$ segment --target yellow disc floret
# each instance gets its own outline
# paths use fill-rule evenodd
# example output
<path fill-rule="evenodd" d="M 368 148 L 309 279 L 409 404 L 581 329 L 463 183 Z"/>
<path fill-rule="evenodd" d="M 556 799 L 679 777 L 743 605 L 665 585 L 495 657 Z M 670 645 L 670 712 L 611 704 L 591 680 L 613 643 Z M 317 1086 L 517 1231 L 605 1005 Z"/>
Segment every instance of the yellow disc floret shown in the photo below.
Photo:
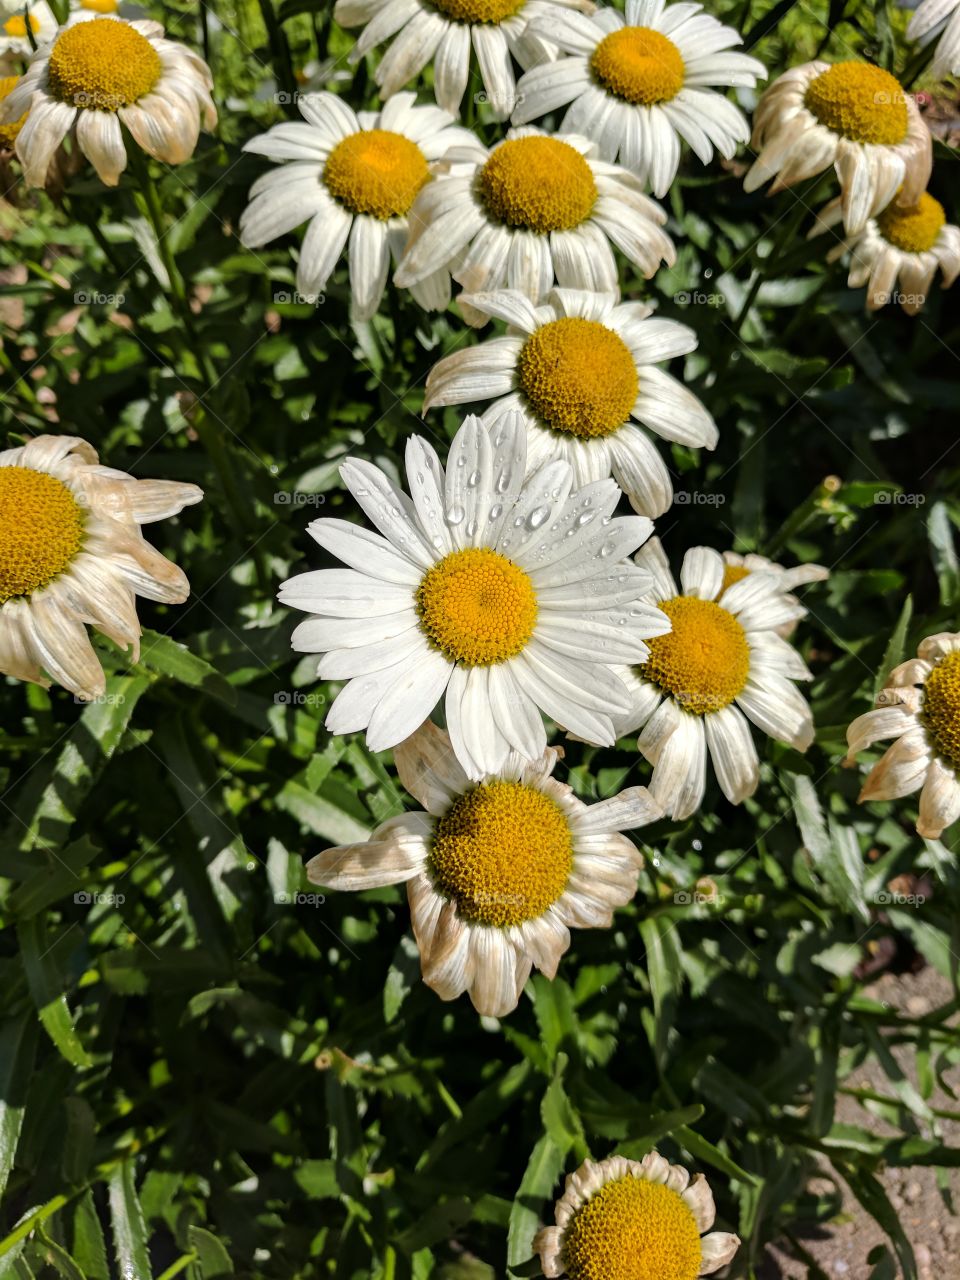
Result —
<path fill-rule="evenodd" d="M 581 153 L 569 144 L 556 138 L 535 135 L 508 140 L 497 147 L 480 171 L 478 182 L 480 196 L 492 216 L 507 226 L 530 229 L 542 234 L 577 227 L 590 216 L 598 195 L 591 169 Z"/>
<path fill-rule="evenodd" d="M 525 342 L 518 359 L 518 377 L 524 395 L 539 418 L 554 430 L 586 439 L 610 434 L 628 420 L 637 398 L 639 384 L 635 363 L 628 347 L 618 334 L 601 323 L 581 318 L 563 318 L 541 326 Z"/>
<path fill-rule="evenodd" d="M 930 250 L 936 242 L 946 220 L 944 207 L 934 198 L 924 191 L 915 207 L 905 208 L 892 203 L 877 216 L 877 223 L 882 236 L 891 244 L 904 252 L 919 253 Z"/>
<path fill-rule="evenodd" d="M 750 667 L 750 650 L 743 627 L 733 614 L 715 603 L 690 596 L 678 596 L 660 603 L 659 607 L 670 619 L 672 629 L 670 633 L 649 640 L 650 658 L 639 669 L 641 675 L 672 696 L 685 711 L 699 715 L 715 712 L 730 704 L 745 687 Z"/>
<path fill-rule="evenodd" d="M 3 23 L 3 30 L 6 35 L 12 38 L 23 38 L 27 36 L 27 23 L 24 15 L 19 13 L 13 15 Z M 30 30 L 35 36 L 40 29 L 40 21 L 35 15 L 30 14 Z"/>
<path fill-rule="evenodd" d="M 742 565 L 726 563 L 724 565 L 721 594 L 730 587 L 744 578 L 750 575 L 751 570 Z"/>
<path fill-rule="evenodd" d="M 697 1280 L 703 1263 L 700 1236 L 695 1216 L 680 1194 L 665 1185 L 629 1175 L 606 1183 L 577 1211 L 564 1233 L 561 1255 L 569 1280 Z"/>
<path fill-rule="evenodd" d="M 470 548 L 447 555 L 425 574 L 416 593 L 416 605 L 423 631 L 449 660 L 471 666 L 484 666 L 502 662 L 519 654 L 531 637 L 537 617 L 536 593 L 527 574 L 506 557 L 488 548 Z"/>
<path fill-rule="evenodd" d="M 501 927 L 516 925 L 540 916 L 563 895 L 572 867 L 573 851 L 569 824 L 559 806 L 543 793 L 519 782 L 497 780 L 483 784 L 457 799 L 436 825 L 430 862 L 439 891 L 455 901 L 462 916 L 474 922 Z"/>
<path fill-rule="evenodd" d="M 28 596 L 49 583 L 65 569 L 81 546 L 84 525 L 82 509 L 67 486 L 53 476 L 26 467 L 0 467 L 0 605 L 15 597 Z"/>
<path fill-rule="evenodd" d="M 117 12 L 119 7 L 118 0 L 80 0 L 80 7 L 85 10 L 96 12 L 102 14 L 112 14 Z"/>
<path fill-rule="evenodd" d="M 924 683 L 921 718 L 939 755 L 954 769 L 960 768 L 960 652 L 950 652 L 939 661 Z"/>
<path fill-rule="evenodd" d="M 428 164 L 419 147 L 403 135 L 388 130 L 374 129 L 349 135 L 334 147 L 325 165 L 324 181 L 332 196 L 352 213 L 372 216 L 384 221 L 407 214 L 417 195 L 430 178 Z"/>
<path fill-rule="evenodd" d="M 903 142 L 907 135 L 909 122 L 906 93 L 896 78 L 879 67 L 856 61 L 846 61 L 833 65 L 814 79 L 806 90 L 805 104 L 823 125 L 849 139 L 863 143 L 895 145 Z"/>
<path fill-rule="evenodd" d="M 452 20 L 465 23 L 499 23 L 519 12 L 524 6 L 527 0 L 433 0 L 433 7 Z"/>
<path fill-rule="evenodd" d="M 611 94 L 632 104 L 648 106 L 672 100 L 684 86 L 685 66 L 680 50 L 667 36 L 651 28 L 628 26 L 610 33 L 599 42 L 591 58 L 591 65 L 594 75 Z"/>
<path fill-rule="evenodd" d="M 12 150 L 17 137 L 27 118 L 29 111 L 29 107 L 17 121 L 0 124 L 0 150 Z M 20 79 L 17 75 L 7 77 L 0 77 L 0 102 L 6 99 Z"/>
<path fill-rule="evenodd" d="M 49 56 L 49 89 L 54 97 L 73 106 L 114 112 L 139 100 L 155 87 L 162 74 L 162 63 L 159 55 L 149 40 L 125 21 L 101 18 L 78 22 L 64 29 L 55 42 Z"/>

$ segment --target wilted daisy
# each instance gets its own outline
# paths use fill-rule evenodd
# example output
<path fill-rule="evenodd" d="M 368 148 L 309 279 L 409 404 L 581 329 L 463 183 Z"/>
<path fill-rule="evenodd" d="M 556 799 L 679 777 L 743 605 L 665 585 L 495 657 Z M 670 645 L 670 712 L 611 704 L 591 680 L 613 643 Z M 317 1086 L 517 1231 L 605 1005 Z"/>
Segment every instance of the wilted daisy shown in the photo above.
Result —
<path fill-rule="evenodd" d="M 610 745 L 616 740 L 611 716 L 628 711 L 630 698 L 609 664 L 646 660 L 648 639 L 669 626 L 660 611 L 636 602 L 650 588 L 651 576 L 624 559 L 650 534 L 651 522 L 639 516 L 612 518 L 621 495 L 612 479 L 575 489 L 571 466 L 557 459 L 526 478 L 525 432 L 519 415 L 510 415 L 489 431 L 476 417 L 468 417 L 450 446 L 445 473 L 430 443 L 415 435 L 407 441 L 406 466 L 410 498 L 369 462 L 350 458 L 340 475 L 382 537 L 339 519 L 318 519 L 309 528 L 316 542 L 351 567 L 301 574 L 282 585 L 280 600 L 313 615 L 293 632 L 294 649 L 325 654 L 317 667 L 320 679 L 349 680 L 329 711 L 325 725 L 334 734 L 365 730 L 371 750 L 391 748 L 416 731 L 444 695 L 447 727 L 460 765 L 472 779 L 501 769 L 512 748 L 531 761 L 542 756 L 547 742 L 540 711 L 591 743 Z"/>
<path fill-rule="evenodd" d="M 505 139 L 488 151 L 478 140 L 450 154 L 445 173 L 422 191 L 411 213 L 411 238 L 395 276 L 396 284 L 409 288 L 450 263 L 452 276 L 469 293 L 515 288 L 537 302 L 556 283 L 574 289 L 613 291 L 619 286 L 612 244 L 649 279 L 663 262 L 673 264 L 676 251 L 663 229 L 665 213 L 641 192 L 641 184 L 627 171 L 594 158 L 595 144 L 578 136 L 549 136 L 535 129 L 511 130 Z M 463 313 L 470 323 L 484 323 L 486 318 L 467 309 Z"/>
<path fill-rule="evenodd" d="M 735 1234 L 711 1230 L 716 1216 L 714 1198 L 705 1177 L 672 1164 L 653 1150 L 637 1162 L 616 1155 L 598 1163 L 587 1160 L 566 1181 L 564 1194 L 555 1206 L 555 1226 L 542 1229 L 533 1242 L 544 1276 L 584 1280 L 691 1280 L 711 1274 L 732 1260 L 741 1242 Z"/>
<path fill-rule="evenodd" d="M 26 120 L 28 113 L 25 109 L 21 117 L 8 123 L 0 123 L 0 151 L 11 151 L 15 148 L 16 139 Z M 0 77 L 0 105 L 4 102 L 18 83 L 20 77 L 15 75 L 7 77 Z"/>
<path fill-rule="evenodd" d="M 19 4 L 16 12 L 5 14 L 0 11 L 0 58 L 31 58 L 35 49 L 48 44 L 57 33 L 58 23 L 46 0 L 31 0 L 28 12 L 26 3 Z"/>
<path fill-rule="evenodd" d="M 896 739 L 870 771 L 859 797 L 860 801 L 898 799 L 920 790 L 917 833 L 926 839 L 936 839 L 960 817 L 960 782 L 956 776 L 960 765 L 960 633 L 939 633 L 921 641 L 917 656 L 896 667 L 887 678 L 887 684 L 877 697 L 876 709 L 858 717 L 847 729 L 848 756 L 845 763 L 852 766 L 858 753 L 885 739 Z"/>
<path fill-rule="evenodd" d="M 380 62 L 373 78 L 386 99 L 415 77 L 432 59 L 436 97 L 442 107 L 457 116 L 470 74 L 472 43 L 484 87 L 484 98 L 497 119 L 506 119 L 517 100 L 512 58 L 525 68 L 553 55 L 555 51 L 547 42 L 527 31 L 530 21 L 542 16 L 549 25 L 567 6 L 589 12 L 594 8 L 592 0 L 429 0 L 337 0 L 333 18 L 344 27 L 366 26 L 350 56 L 354 63 L 387 39 L 395 38 Z"/>
<path fill-rule="evenodd" d="M 297 103 L 306 123 L 283 123 L 246 143 L 244 148 L 284 164 L 259 178 L 250 190 L 251 201 L 241 217 L 240 232 L 244 244 L 254 249 L 308 222 L 298 262 L 297 288 L 305 296 L 320 294 L 348 244 L 353 319 L 364 322 L 375 314 L 384 290 L 391 259 L 398 257 L 407 239 L 409 212 L 419 192 L 431 181 L 431 167 L 451 146 L 471 142 L 473 135 L 452 125 L 452 116 L 435 106 L 416 106 L 414 93 L 397 94 L 377 113 L 363 112 L 358 116 L 338 95 L 325 92 L 300 96 Z M 441 264 L 412 291 L 423 307 L 442 310 L 450 299 L 450 277 Z"/>
<path fill-rule="evenodd" d="M 695 350 L 697 336 L 686 325 L 652 316 L 652 308 L 636 302 L 618 304 L 618 294 L 555 289 L 540 308 L 516 291 L 462 295 L 459 301 L 481 314 L 507 321 L 509 336 L 491 339 L 443 358 L 427 377 L 424 408 L 496 398 L 482 420 L 492 427 L 507 413 L 520 411 L 527 429 L 527 467 L 531 471 L 553 458 L 563 458 L 572 465 L 578 486 L 613 475 L 637 512 L 654 518 L 668 509 L 672 500 L 671 478 L 649 434 L 694 447 L 714 448 L 718 432 L 711 416 L 692 392 L 655 365 Z"/>
<path fill-rule="evenodd" d="M 949 288 L 960 273 L 960 227 L 947 223 L 943 206 L 925 191 L 915 206 L 909 208 L 893 203 L 867 222 L 862 232 L 845 238 L 828 252 L 828 261 L 834 261 L 849 251 L 850 257 L 848 284 L 851 288 L 867 287 L 867 308 L 876 311 L 891 301 L 898 301 L 907 314 L 915 315 L 921 310 L 939 268 L 944 288 Z M 840 201 L 836 199 L 821 211 L 811 235 L 821 234 L 842 221 Z"/>
<path fill-rule="evenodd" d="M 797 621 L 806 616 L 808 611 L 799 598 L 792 594 L 795 589 L 801 586 L 828 579 L 829 571 L 826 567 L 813 563 L 807 563 L 788 568 L 756 553 L 739 554 L 729 550 L 723 552 L 724 567 L 723 590 L 753 573 L 762 573 L 776 577 L 785 601 L 794 611 L 793 619 L 777 628 L 778 634 L 789 636 L 795 629 Z"/>
<path fill-rule="evenodd" d="M 128 164 L 122 125 L 146 153 L 172 166 L 186 161 L 194 153 L 201 125 L 209 131 L 216 125 L 217 115 L 210 94 L 213 81 L 205 61 L 184 45 L 164 38 L 161 24 L 151 21 L 127 21 L 110 15 L 73 21 L 60 31 L 53 43 L 36 54 L 24 76 L 0 108 L 0 124 L 17 119 L 29 107 L 29 117 L 16 142 L 28 186 L 44 186 L 52 157 L 67 135 L 75 133 L 77 143 L 104 183 L 114 187 Z"/>
<path fill-rule="evenodd" d="M 575 797 L 570 787 L 550 777 L 560 753 L 549 747 L 533 762 L 511 751 L 499 769 L 472 782 L 458 763 L 449 736 L 429 721 L 395 750 L 394 758 L 401 783 L 427 810 L 390 819 L 374 831 L 369 841 L 327 850 L 310 860 L 306 870 L 311 881 L 333 889 L 356 890 L 405 883 L 424 981 L 446 1001 L 466 992 L 482 1015 L 501 1017 L 514 1010 L 533 965 L 552 979 L 570 943 L 570 928 L 610 927 L 614 909 L 633 898 L 642 859 L 636 847 L 619 832 L 647 825 L 661 815 L 646 788 L 636 787 L 589 807 Z"/>
<path fill-rule="evenodd" d="M 754 572 L 725 588 L 725 564 L 719 553 L 707 547 L 693 547 L 684 554 L 679 591 L 658 538 L 653 538 L 638 554 L 636 562 L 654 576 L 654 589 L 645 599 L 668 616 L 672 630 L 649 641 L 650 656 L 644 663 L 617 671 L 630 691 L 634 703 L 628 716 L 614 716 L 619 736 L 640 728 L 639 751 L 655 767 L 650 787 L 656 799 L 675 820 L 687 818 L 700 806 L 705 790 L 708 751 L 721 789 L 732 803 L 740 803 L 755 791 L 759 778 L 759 760 L 748 723 L 804 752 L 814 739 L 811 709 L 791 682 L 813 678 L 798 654 L 777 630 L 796 619 L 796 609 L 784 594 L 778 574 Z"/>
<path fill-rule="evenodd" d="M 0 454 L 0 673 L 45 685 L 52 679 L 83 699 L 94 699 L 104 692 L 104 675 L 85 628 L 89 624 L 138 658 L 140 631 L 135 596 L 178 604 L 187 598 L 190 589 L 185 574 L 144 540 L 139 526 L 172 516 L 203 498 L 196 485 L 158 480 L 138 480 L 123 472 L 99 465 L 96 450 L 76 437 L 44 435 Z"/>
<path fill-rule="evenodd" d="M 570 103 L 562 128 L 596 139 L 602 159 L 619 161 L 662 196 L 677 174 L 681 141 L 685 141 L 705 165 L 716 150 L 728 160 L 750 136 L 748 121 L 736 106 L 712 87 L 752 86 L 767 74 L 762 62 L 729 49 L 742 41 L 738 33 L 701 11 L 702 5 L 689 3 L 666 5 L 663 0 L 627 0 L 625 18 L 608 6 L 589 18 L 570 11 L 532 24 L 532 29 L 548 37 L 570 56 L 530 69 L 520 81 L 514 123 L 529 122 Z"/>
<path fill-rule="evenodd" d="M 960 0 L 921 0 L 911 18 L 906 33 L 908 39 L 918 41 L 925 46 L 936 38 L 937 44 L 930 67 L 930 73 L 937 78 L 960 73 Z"/>
<path fill-rule="evenodd" d="M 932 166 L 932 139 L 915 101 L 892 75 L 879 67 L 853 60 L 832 64 L 815 60 L 788 70 L 764 92 L 755 113 L 752 146 L 759 154 L 744 179 L 745 190 L 753 191 L 772 178 L 771 194 L 815 176 L 833 166 L 840 184 L 843 223 L 849 235 L 861 232 L 868 218 L 888 206 L 900 190 L 899 202 L 913 206 L 927 186 Z"/>

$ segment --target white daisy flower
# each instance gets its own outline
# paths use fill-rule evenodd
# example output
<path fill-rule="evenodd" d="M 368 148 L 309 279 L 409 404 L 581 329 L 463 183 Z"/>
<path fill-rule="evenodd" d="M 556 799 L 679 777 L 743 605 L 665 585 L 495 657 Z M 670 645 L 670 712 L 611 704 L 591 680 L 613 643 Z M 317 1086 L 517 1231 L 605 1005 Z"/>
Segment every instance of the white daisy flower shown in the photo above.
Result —
<path fill-rule="evenodd" d="M 74 133 L 80 148 L 105 184 L 115 186 L 128 163 L 122 125 L 146 153 L 172 166 L 188 160 L 196 148 L 201 125 L 208 131 L 216 126 L 217 114 L 210 95 L 213 81 L 205 61 L 184 45 L 164 38 L 161 24 L 151 21 L 128 22 L 118 17 L 105 16 L 69 22 L 50 44 L 35 55 L 25 75 L 0 108 L 0 123 L 9 123 L 29 108 L 29 117 L 16 142 L 28 186 L 44 186 L 52 157 L 67 135 Z"/>
<path fill-rule="evenodd" d="M 25 110 L 21 117 L 8 123 L 0 123 L 0 151 L 10 152 L 14 150 L 17 137 L 26 121 L 28 110 Z M 21 78 L 17 75 L 0 77 L 0 105 L 4 102 L 16 86 Z"/>
<path fill-rule="evenodd" d="M 634 699 L 629 715 L 613 717 L 619 736 L 640 729 L 639 751 L 654 767 L 650 789 L 674 820 L 683 820 L 696 811 L 704 797 L 708 750 L 722 792 L 734 804 L 755 793 L 759 778 L 759 761 L 748 723 L 804 752 L 814 739 L 811 710 L 791 681 L 813 678 L 799 655 L 777 630 L 796 619 L 796 610 L 784 594 L 778 574 L 756 572 L 724 588 L 724 559 L 711 548 L 695 547 L 685 552 L 679 592 L 658 539 L 652 538 L 636 557 L 637 563 L 653 575 L 655 586 L 645 601 L 663 611 L 671 621 L 671 632 L 651 640 L 649 660 L 630 669 L 616 669 Z"/>
<path fill-rule="evenodd" d="M 899 799 L 920 790 L 917 832 L 923 838 L 936 839 L 960 817 L 960 783 L 956 774 L 960 766 L 960 633 L 941 633 L 925 638 L 919 645 L 917 658 L 906 661 L 892 670 L 876 701 L 876 709 L 856 718 L 847 730 L 848 755 L 844 764 L 853 766 L 857 754 L 883 739 L 896 739 L 869 772 L 859 797 L 860 801 Z"/>
<path fill-rule="evenodd" d="M 706 165 L 716 150 L 728 160 L 749 137 L 749 124 L 740 110 L 724 96 L 711 91 L 714 86 L 751 87 L 768 73 L 760 61 L 729 49 L 742 41 L 740 35 L 691 3 L 668 5 L 662 0 L 627 0 L 625 18 L 612 8 L 603 8 L 591 18 L 568 12 L 532 27 L 556 42 L 569 56 L 528 70 L 518 85 L 518 105 L 512 117 L 514 124 L 529 122 L 569 103 L 562 129 L 596 139 L 602 159 L 619 161 L 660 197 L 669 189 L 679 166 L 681 138 Z"/>
<path fill-rule="evenodd" d="M 47 45 L 56 35 L 58 28 L 57 20 L 46 0 L 30 0 L 29 5 L 24 0 L 13 7 L 15 11 L 7 14 L 0 12 L 0 59 L 30 58 L 35 50 Z"/>
<path fill-rule="evenodd" d="M 570 929 L 610 927 L 614 909 L 632 900 L 643 858 L 630 840 L 618 833 L 654 822 L 661 814 L 646 788 L 636 787 L 589 807 L 575 797 L 570 787 L 550 777 L 561 752 L 549 747 L 533 762 L 511 751 L 496 771 L 472 781 L 458 763 L 448 733 L 427 722 L 394 751 L 400 782 L 426 809 L 391 819 L 375 830 L 368 842 L 330 849 L 312 858 L 306 868 L 310 881 L 329 888 L 354 891 L 405 882 L 424 981 L 445 1001 L 467 992 L 479 1014 L 501 1018 L 515 1008 L 533 965 L 552 979 L 570 943 Z"/>
<path fill-rule="evenodd" d="M 960 273 L 960 227 L 947 223 L 943 206 L 925 191 L 912 209 L 892 203 L 874 218 L 868 220 L 862 232 L 845 238 L 826 255 L 829 262 L 850 253 L 848 284 L 851 288 L 867 287 L 867 308 L 873 312 L 891 301 L 898 301 L 907 314 L 915 315 L 921 310 L 939 268 L 944 289 L 950 287 Z M 843 221 L 840 200 L 834 200 L 822 210 L 810 235 L 822 234 Z"/>
<path fill-rule="evenodd" d="M 491 339 L 443 358 L 428 374 L 424 409 L 496 398 L 481 420 L 492 427 L 507 413 L 520 411 L 527 429 L 527 467 L 533 471 L 550 459 L 561 458 L 571 463 L 578 486 L 612 475 L 639 514 L 657 517 L 670 507 L 673 494 L 669 473 L 649 435 L 695 447 L 715 448 L 718 433 L 712 417 L 693 393 L 655 365 L 693 351 L 697 346 L 694 330 L 674 321 L 651 316 L 652 308 L 638 302 L 619 303 L 617 294 L 555 289 L 539 308 L 517 291 L 462 295 L 459 301 L 482 315 L 502 319 L 510 325 L 509 336 Z"/>
<path fill-rule="evenodd" d="M 771 195 L 834 167 L 841 189 L 843 223 L 849 235 L 860 233 L 869 218 L 888 206 L 900 190 L 899 201 L 906 205 L 916 204 L 930 177 L 932 165 L 932 139 L 915 101 L 892 75 L 878 67 L 855 60 L 831 64 L 817 60 L 789 69 L 764 92 L 755 113 L 752 146 L 759 154 L 744 179 L 745 190 L 755 190 L 772 178 Z"/>
<path fill-rule="evenodd" d="M 960 0 L 921 0 L 911 18 L 906 33 L 908 39 L 918 41 L 925 46 L 936 38 L 938 42 L 930 68 L 930 73 L 939 79 L 960 73 Z"/>
<path fill-rule="evenodd" d="M 349 680 L 331 708 L 325 724 L 333 734 L 366 730 L 370 750 L 388 750 L 416 731 L 444 694 L 446 722 L 460 766 L 474 780 L 499 770 L 513 749 L 529 760 L 539 759 L 547 746 L 541 711 L 591 744 L 612 745 L 616 737 L 611 716 L 628 711 L 630 698 L 609 664 L 646 660 L 648 639 L 669 628 L 661 612 L 636 601 L 650 590 L 651 576 L 625 559 L 651 533 L 651 521 L 640 516 L 613 518 L 621 493 L 611 479 L 576 489 L 570 464 L 553 460 L 526 479 L 525 433 L 520 415 L 510 415 L 491 430 L 468 416 L 450 447 L 445 473 L 430 443 L 414 435 L 406 445 L 409 498 L 371 463 L 351 458 L 341 468 L 341 477 L 383 537 L 338 519 L 319 519 L 308 530 L 319 544 L 350 567 L 302 574 L 282 585 L 280 600 L 313 615 L 293 632 L 297 651 L 324 653 L 317 670 L 321 680 Z"/>
<path fill-rule="evenodd" d="M 564 1194 L 555 1206 L 555 1226 L 542 1229 L 533 1241 L 545 1278 L 567 1277 L 571 1280 L 624 1280 L 624 1258 L 634 1262 L 633 1274 L 648 1280 L 693 1280 L 711 1274 L 732 1260 L 741 1242 L 735 1234 L 711 1230 L 717 1214 L 710 1186 L 702 1173 L 691 1177 L 685 1168 L 671 1164 L 654 1150 L 647 1153 L 639 1163 L 616 1155 L 598 1163 L 587 1160 L 566 1181 Z"/>
<path fill-rule="evenodd" d="M 724 563 L 723 590 L 753 573 L 761 573 L 774 576 L 787 604 L 793 609 L 794 617 L 777 628 L 778 634 L 787 637 L 795 630 L 797 622 L 808 614 L 807 609 L 793 592 L 797 587 L 829 579 L 829 569 L 813 562 L 788 568 L 756 553 L 739 554 L 729 550 L 722 553 Z"/>
<path fill-rule="evenodd" d="M 158 480 L 138 480 L 121 471 L 99 465 L 97 453 L 88 443 L 75 437 L 43 435 L 21 447 L 0 452 L 0 673 L 48 686 L 48 676 L 84 700 L 104 694 L 104 674 L 85 630 L 88 624 L 123 648 L 131 647 L 133 661 L 138 661 L 140 630 L 135 595 L 166 603 L 182 603 L 190 593 L 186 575 L 145 541 L 139 526 L 167 518 L 202 499 L 202 492 L 196 485 Z"/>
<path fill-rule="evenodd" d="M 376 312 L 383 294 L 391 258 L 397 258 L 407 240 L 410 209 L 420 190 L 430 183 L 435 164 L 451 146 L 471 141 L 473 134 L 452 125 L 452 116 L 435 106 L 416 106 L 413 93 L 397 94 L 378 113 L 362 112 L 358 115 L 336 94 L 301 95 L 297 103 L 306 123 L 283 123 L 246 143 L 244 148 L 284 164 L 259 178 L 250 190 L 251 201 L 241 217 L 240 232 L 243 243 L 254 249 L 308 222 L 298 264 L 297 288 L 305 297 L 320 294 L 348 244 L 353 320 L 368 321 Z M 444 309 L 450 298 L 449 274 L 440 268 L 424 278 L 412 292 L 419 303 L 429 309 Z"/>
<path fill-rule="evenodd" d="M 478 140 L 449 154 L 444 173 L 420 194 L 411 214 L 411 237 L 395 276 L 396 284 L 409 288 L 445 265 L 467 293 L 487 292 L 507 287 L 538 301 L 556 282 L 563 287 L 610 292 L 618 288 L 618 271 L 611 244 L 649 279 L 663 263 L 675 262 L 674 246 L 662 228 L 667 215 L 643 193 L 639 181 L 625 170 L 594 158 L 595 145 L 578 136 L 549 136 L 537 129 L 518 129 L 488 151 Z M 464 314 L 469 323 L 484 323 L 486 318 L 466 308 Z"/>
<path fill-rule="evenodd" d="M 592 13 L 593 0 L 376 0 L 337 0 L 333 17 L 343 27 L 366 25 L 350 55 L 355 63 L 381 43 L 395 36 L 373 76 L 383 98 L 388 98 L 415 77 L 433 60 L 436 101 L 454 116 L 458 115 L 470 74 L 472 43 L 484 87 L 483 99 L 497 119 L 507 119 L 516 102 L 516 84 L 512 59 L 524 68 L 555 56 L 555 46 L 527 29 L 532 19 L 541 17 L 549 24 L 568 7 Z"/>

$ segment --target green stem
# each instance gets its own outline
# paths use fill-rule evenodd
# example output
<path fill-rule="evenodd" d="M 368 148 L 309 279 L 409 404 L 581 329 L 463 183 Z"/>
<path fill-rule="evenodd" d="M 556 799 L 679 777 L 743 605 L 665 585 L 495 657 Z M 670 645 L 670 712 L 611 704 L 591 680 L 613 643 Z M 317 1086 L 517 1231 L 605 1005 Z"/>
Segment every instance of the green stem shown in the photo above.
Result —
<path fill-rule="evenodd" d="M 278 85 L 287 95 L 286 101 L 290 106 L 290 113 L 294 115 L 294 105 L 296 100 L 297 86 L 287 40 L 274 8 L 272 0 L 259 0 L 260 9 L 267 32 L 275 74 Z"/>
<path fill-rule="evenodd" d="M 924 47 L 918 49 L 906 65 L 900 79 L 901 85 L 905 88 L 910 87 L 923 73 L 932 60 L 935 51 L 936 41 L 932 41 Z"/>

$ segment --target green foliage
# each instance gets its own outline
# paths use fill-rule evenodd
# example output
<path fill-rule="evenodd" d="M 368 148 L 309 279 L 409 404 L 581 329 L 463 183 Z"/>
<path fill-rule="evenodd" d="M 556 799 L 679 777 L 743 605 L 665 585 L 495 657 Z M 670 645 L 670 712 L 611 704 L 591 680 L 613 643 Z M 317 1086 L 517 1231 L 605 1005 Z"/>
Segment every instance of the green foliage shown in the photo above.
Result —
<path fill-rule="evenodd" d="M 291 618 L 273 600 L 280 579 L 320 561 L 305 527 L 317 514 L 355 517 L 336 472 L 348 451 L 394 468 L 409 432 L 424 429 L 442 449 L 461 417 L 451 409 L 418 423 L 424 377 L 440 354 L 467 340 L 455 313 L 429 317 L 398 293 L 359 338 L 350 331 L 342 269 L 317 307 L 294 302 L 290 244 L 247 252 L 234 233 L 259 163 L 241 144 L 290 113 L 291 69 L 331 57 L 337 75 L 351 44 L 320 0 L 221 0 L 201 6 L 164 4 L 170 34 L 204 51 L 214 69 L 222 124 L 184 167 L 152 170 L 166 231 L 160 243 L 131 180 L 110 192 L 85 170 L 59 201 L 18 192 L 2 217 L 4 418 L 10 443 L 50 429 L 88 438 L 109 466 L 203 485 L 207 502 L 147 532 L 191 577 L 192 599 L 179 610 L 151 605 L 139 663 L 99 640 L 108 693 L 86 708 L 61 691 L 4 683 L 0 773 L 3 940 L 0 956 L 0 1278 L 255 1280 L 458 1280 L 531 1275 L 531 1242 L 568 1173 L 584 1158 L 659 1150 L 709 1174 L 723 1225 L 744 1238 L 733 1274 L 750 1277 L 783 1229 L 830 1218 L 838 1203 L 806 1188 L 816 1161 L 826 1156 L 891 1241 L 874 1259 L 876 1278 L 916 1274 L 910 1247 L 877 1175 L 884 1165 L 958 1166 L 929 1096 L 960 1055 L 949 1021 L 957 1001 L 918 1017 L 895 1013 L 864 991 L 869 957 L 885 946 L 934 966 L 957 988 L 958 877 L 952 844 L 917 839 L 914 801 L 857 806 L 858 776 L 841 768 L 846 724 L 870 705 L 880 677 L 931 632 L 954 628 L 960 591 L 955 407 L 960 329 L 936 291 L 916 321 L 891 308 L 872 317 L 801 223 L 773 255 L 799 197 L 745 196 L 739 164 L 684 167 L 668 198 L 679 262 L 651 283 L 627 278 L 623 289 L 696 328 L 700 348 L 677 368 L 721 426 L 715 454 L 673 448 L 675 488 L 700 494 L 657 526 L 672 557 L 697 542 L 830 566 L 831 581 L 808 588 L 796 642 L 812 668 L 817 743 L 805 757 L 764 738 L 758 795 L 734 809 L 712 783 L 698 817 L 643 830 L 647 860 L 638 895 L 609 931 L 579 931 L 555 981 L 533 978 L 515 1015 L 499 1024 L 477 1018 L 465 998 L 446 1006 L 421 984 L 402 890 L 317 895 L 302 876 L 304 858 L 329 844 L 358 839 L 409 802 L 360 737 L 332 738 L 322 727 L 331 689 L 290 653 Z M 901 67 L 903 15 L 869 3 L 798 5 L 720 5 L 774 72 L 815 53 L 846 57 L 851 44 Z M 568 779 L 585 800 L 646 780 L 648 770 L 629 739 L 610 751 L 566 743 Z M 839 1082 L 869 1056 L 894 1140 L 833 1120 Z M 889 904 L 885 888 L 899 875 L 924 878 L 920 904 Z M 933 189 L 957 218 L 957 166 L 941 163 Z M 922 1068 L 919 1090 L 902 1078 L 891 1049 L 914 1045 Z M 355 105 L 374 102 L 362 63 L 349 94 Z M 488 142 L 500 133 L 481 107 L 474 125 Z"/>

